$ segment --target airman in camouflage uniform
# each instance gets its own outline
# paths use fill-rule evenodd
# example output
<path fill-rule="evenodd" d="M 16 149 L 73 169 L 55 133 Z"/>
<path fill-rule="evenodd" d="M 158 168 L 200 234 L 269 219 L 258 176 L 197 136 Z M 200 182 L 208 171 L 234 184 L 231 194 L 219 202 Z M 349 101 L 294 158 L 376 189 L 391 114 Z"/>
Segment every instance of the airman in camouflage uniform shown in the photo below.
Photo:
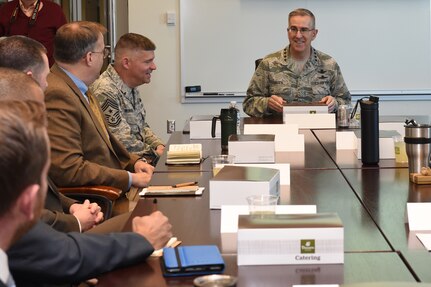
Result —
<path fill-rule="evenodd" d="M 288 32 L 290 45 L 283 49 L 267 56 L 261 61 L 252 78 L 247 91 L 247 96 L 243 103 L 244 112 L 251 116 L 261 117 L 275 114 L 280 111 L 283 102 L 304 102 L 308 103 L 321 102 L 328 104 L 330 111 L 334 112 L 338 105 L 350 103 L 351 97 L 343 78 L 339 66 L 333 58 L 311 47 L 311 41 L 317 36 L 317 31 L 314 27 L 314 15 L 306 9 L 297 9 L 289 14 L 289 25 Z M 277 111 L 273 109 L 274 101 L 271 97 L 277 99 Z"/>
<path fill-rule="evenodd" d="M 137 86 L 141 84 L 150 82 L 151 72 L 156 68 L 153 61 L 155 46 L 151 46 L 149 51 L 142 48 L 142 42 L 154 44 L 148 39 L 141 35 L 129 33 L 121 37 L 116 47 L 116 63 L 109 65 L 105 72 L 91 85 L 90 89 L 94 95 L 98 100 L 103 111 L 110 130 L 123 144 L 129 152 L 133 153 L 145 158 L 154 165 L 164 149 L 164 145 L 161 139 L 155 135 L 146 121 L 146 111 L 138 91 Z M 124 69 L 122 62 L 122 57 L 127 59 L 128 68 Z M 131 64 L 136 56 L 135 63 Z M 125 84 L 127 80 L 130 84 Z"/>

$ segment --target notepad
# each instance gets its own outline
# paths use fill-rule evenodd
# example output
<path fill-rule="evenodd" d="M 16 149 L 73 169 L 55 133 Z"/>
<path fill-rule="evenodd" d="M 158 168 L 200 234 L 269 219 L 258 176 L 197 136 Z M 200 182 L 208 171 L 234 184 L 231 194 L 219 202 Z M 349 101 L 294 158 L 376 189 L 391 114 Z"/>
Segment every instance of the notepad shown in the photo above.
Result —
<path fill-rule="evenodd" d="M 143 188 L 139 193 L 140 196 L 150 197 L 155 196 L 198 196 L 202 195 L 205 188 L 203 187 L 195 186 L 191 186 L 174 188 L 170 186 L 151 186 L 147 188 Z"/>
<path fill-rule="evenodd" d="M 163 254 L 162 267 L 164 275 L 168 277 L 173 276 L 185 276 L 207 274 L 221 273 L 224 269 L 225 264 L 223 259 L 217 246 L 213 245 L 197 245 L 195 246 L 182 246 L 174 248 L 163 248 Z"/>
<path fill-rule="evenodd" d="M 170 144 L 168 149 L 167 154 L 166 164 L 170 165 L 181 164 L 198 164 L 201 162 L 202 154 L 202 144 Z"/>

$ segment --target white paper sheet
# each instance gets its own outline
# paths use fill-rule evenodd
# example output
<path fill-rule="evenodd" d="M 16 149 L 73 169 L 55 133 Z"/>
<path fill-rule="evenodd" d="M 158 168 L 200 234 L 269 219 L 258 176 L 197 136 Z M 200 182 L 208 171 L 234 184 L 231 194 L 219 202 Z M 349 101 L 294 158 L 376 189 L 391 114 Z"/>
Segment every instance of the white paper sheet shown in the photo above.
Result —
<path fill-rule="evenodd" d="M 421 230 L 431 230 L 431 220 L 430 222 L 431 214 L 431 202 L 422 202 L 420 203 L 407 203 L 407 212 L 409 227 L 410 231 Z"/>

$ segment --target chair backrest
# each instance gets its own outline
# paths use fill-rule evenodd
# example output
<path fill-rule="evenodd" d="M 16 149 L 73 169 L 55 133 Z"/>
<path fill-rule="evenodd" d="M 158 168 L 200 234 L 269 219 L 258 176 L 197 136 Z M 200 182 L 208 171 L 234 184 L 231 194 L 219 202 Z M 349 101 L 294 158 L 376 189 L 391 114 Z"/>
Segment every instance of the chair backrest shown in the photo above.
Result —
<path fill-rule="evenodd" d="M 91 202 L 96 202 L 100 206 L 102 211 L 104 214 L 104 219 L 108 219 L 112 216 L 113 202 L 105 196 L 99 194 L 95 194 L 91 192 L 92 187 L 82 187 L 78 188 L 70 188 L 70 192 L 62 193 L 66 196 L 76 200 L 82 203 L 87 199 Z M 48 179 L 48 187 L 55 193 L 61 193 L 61 189 L 59 189 L 48 175 L 47 181 Z M 88 190 L 88 192 L 84 192 L 81 190 Z M 68 190 L 63 188 L 63 191 Z"/>
<path fill-rule="evenodd" d="M 104 218 L 105 220 L 111 218 L 112 216 L 113 205 L 112 201 L 101 195 L 95 194 L 89 194 L 91 193 L 86 194 L 72 193 L 68 193 L 67 196 L 80 202 L 80 203 L 84 202 L 87 198 L 90 202 L 94 202 L 96 203 L 100 206 L 102 213 L 103 211 Z"/>

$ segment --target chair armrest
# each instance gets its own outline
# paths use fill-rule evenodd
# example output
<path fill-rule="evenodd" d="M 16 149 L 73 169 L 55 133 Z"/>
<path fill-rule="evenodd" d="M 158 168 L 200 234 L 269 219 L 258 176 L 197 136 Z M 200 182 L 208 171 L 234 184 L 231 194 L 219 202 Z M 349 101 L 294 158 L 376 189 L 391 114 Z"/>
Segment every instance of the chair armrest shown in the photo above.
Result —
<path fill-rule="evenodd" d="M 58 188 L 59 192 L 65 195 L 70 194 L 95 194 L 103 196 L 112 201 L 115 201 L 122 194 L 122 190 L 119 189 L 114 187 L 106 186 L 82 186 L 80 187 L 64 187 Z"/>

